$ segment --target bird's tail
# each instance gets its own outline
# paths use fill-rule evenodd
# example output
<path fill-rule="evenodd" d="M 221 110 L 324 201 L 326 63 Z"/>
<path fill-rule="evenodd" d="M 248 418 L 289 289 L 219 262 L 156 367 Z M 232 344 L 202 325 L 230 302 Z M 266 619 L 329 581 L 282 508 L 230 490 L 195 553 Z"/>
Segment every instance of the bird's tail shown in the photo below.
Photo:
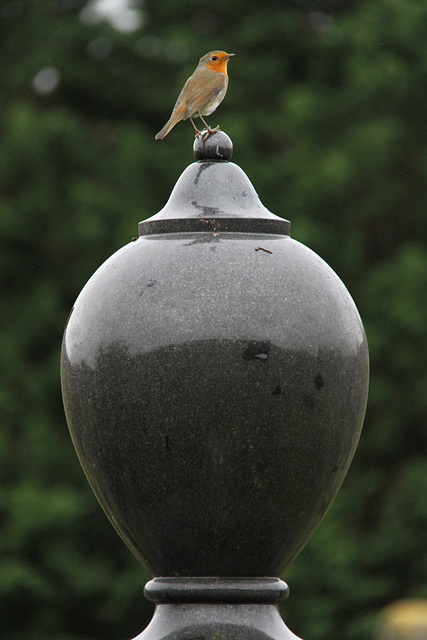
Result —
<path fill-rule="evenodd" d="M 177 122 L 181 120 L 181 118 L 174 115 L 172 115 L 168 121 L 164 126 L 155 136 L 156 140 L 165 138 L 166 136 L 177 123 Z"/>

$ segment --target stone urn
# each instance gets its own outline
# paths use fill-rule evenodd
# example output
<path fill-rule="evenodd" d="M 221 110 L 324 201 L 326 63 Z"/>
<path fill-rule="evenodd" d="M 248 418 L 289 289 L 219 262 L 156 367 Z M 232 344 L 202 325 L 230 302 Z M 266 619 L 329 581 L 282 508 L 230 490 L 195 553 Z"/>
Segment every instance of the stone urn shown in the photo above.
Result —
<path fill-rule="evenodd" d="M 276 603 L 287 594 L 287 587 L 278 577 L 306 544 L 327 511 L 344 478 L 356 448 L 364 419 L 368 385 L 368 349 L 362 322 L 350 294 L 334 271 L 313 251 L 290 237 L 290 223 L 264 208 L 246 174 L 230 161 L 232 145 L 227 135 L 220 132 L 195 142 L 195 161 L 183 172 L 163 210 L 139 224 L 139 237 L 116 252 L 91 277 L 76 300 L 65 330 L 62 353 L 62 384 L 64 404 L 72 440 L 91 487 L 109 519 L 130 549 L 154 576 L 144 593 L 158 604 L 152 623 L 138 638 L 152 640 L 163 638 L 216 640 L 220 638 L 293 637 L 279 616 Z"/>

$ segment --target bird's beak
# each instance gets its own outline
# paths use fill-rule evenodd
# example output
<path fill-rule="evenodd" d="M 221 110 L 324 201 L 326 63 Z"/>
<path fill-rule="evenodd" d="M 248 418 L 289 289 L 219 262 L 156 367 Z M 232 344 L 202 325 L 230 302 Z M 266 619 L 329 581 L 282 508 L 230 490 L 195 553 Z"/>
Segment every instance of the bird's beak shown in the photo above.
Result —
<path fill-rule="evenodd" d="M 234 53 L 230 53 L 228 54 L 224 57 L 224 61 L 226 59 L 228 59 L 232 57 L 236 55 Z"/>

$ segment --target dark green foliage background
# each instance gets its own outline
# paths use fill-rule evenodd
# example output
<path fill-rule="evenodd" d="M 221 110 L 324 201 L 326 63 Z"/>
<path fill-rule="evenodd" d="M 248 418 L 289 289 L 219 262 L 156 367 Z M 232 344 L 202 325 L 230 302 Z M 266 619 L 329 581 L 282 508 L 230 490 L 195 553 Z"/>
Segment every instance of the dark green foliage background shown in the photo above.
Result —
<path fill-rule="evenodd" d="M 373 637 L 378 612 L 384 604 L 402 597 L 427 597 L 427 437 L 426 433 L 427 271 L 427 5 L 417 0 L 254 1 L 146 0 L 143 6 L 144 24 L 138 31 L 126 35 L 103 23 L 87 25 L 78 16 L 85 3 L 78 0 L 0 1 L 0 634 L 3 640 L 127 640 L 143 630 L 152 613 L 141 592 L 148 577 L 115 534 L 92 495 L 72 449 L 62 409 L 59 382 L 59 356 L 62 331 L 74 300 L 93 271 L 112 253 L 137 234 L 137 222 L 161 209 L 181 171 L 191 162 L 192 128 L 183 122 L 162 143 L 153 138 L 168 117 L 179 90 L 202 54 L 215 47 L 235 52 L 228 96 L 210 122 L 219 123 L 235 142 L 234 159 L 248 174 L 266 207 L 292 221 L 293 237 L 309 245 L 337 271 L 356 300 L 367 330 L 371 356 L 371 391 L 365 427 L 357 455 L 337 500 L 310 543 L 285 574 L 293 595 L 282 609 L 288 626 L 307 640 L 363 640 Z M 61 73 L 56 91 L 42 97 L 31 86 L 36 73 L 51 65 Z M 100 44 L 112 50 L 102 60 L 89 54 Z"/>

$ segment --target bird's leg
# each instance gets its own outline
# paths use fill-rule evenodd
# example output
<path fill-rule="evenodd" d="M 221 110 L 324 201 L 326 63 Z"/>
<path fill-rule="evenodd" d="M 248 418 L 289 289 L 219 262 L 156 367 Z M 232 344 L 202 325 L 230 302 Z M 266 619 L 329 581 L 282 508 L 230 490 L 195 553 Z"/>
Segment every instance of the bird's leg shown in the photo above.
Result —
<path fill-rule="evenodd" d="M 204 140 L 206 140 L 209 136 L 211 134 L 219 131 L 220 129 L 219 125 L 215 128 L 213 129 L 209 127 L 209 126 L 199 112 L 197 114 L 200 119 L 201 119 L 207 130 L 207 132 L 205 136 L 204 135 Z"/>
<path fill-rule="evenodd" d="M 191 124 L 192 124 L 194 128 L 196 133 L 195 137 L 198 138 L 201 134 L 201 133 L 197 128 L 194 123 L 193 119 L 190 116 L 189 120 L 190 118 Z"/>

